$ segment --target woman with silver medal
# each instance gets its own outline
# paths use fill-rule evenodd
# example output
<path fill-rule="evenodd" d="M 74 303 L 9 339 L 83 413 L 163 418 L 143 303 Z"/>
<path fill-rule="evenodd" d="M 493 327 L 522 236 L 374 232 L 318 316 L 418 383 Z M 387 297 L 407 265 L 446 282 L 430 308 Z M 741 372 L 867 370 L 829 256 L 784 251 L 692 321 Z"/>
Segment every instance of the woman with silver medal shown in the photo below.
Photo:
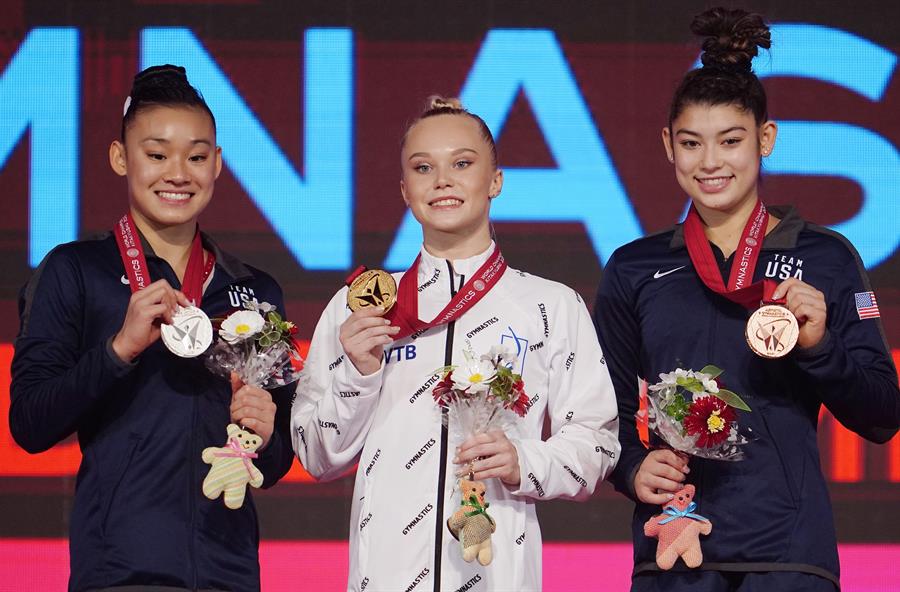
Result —
<path fill-rule="evenodd" d="M 275 306 L 283 307 L 280 287 L 270 276 L 239 261 L 198 230 L 198 218 L 209 205 L 222 164 L 213 114 L 197 90 L 189 84 L 183 67 L 154 65 L 136 76 L 122 116 L 121 136 L 108 149 L 112 170 L 127 181 L 128 209 L 107 235 L 59 246 L 48 255 L 22 295 L 22 326 L 13 363 L 11 430 L 18 443 L 31 452 L 41 451 L 77 432 L 83 454 L 72 510 L 70 534 L 71 572 L 69 589 L 74 592 L 139 588 L 146 591 L 191 589 L 257 591 L 259 584 L 257 521 L 252 501 L 236 511 L 203 497 L 202 481 L 208 467 L 200 460 L 203 448 L 221 444 L 229 421 L 251 428 L 261 441 L 256 465 L 269 487 L 288 471 L 292 458 L 287 430 L 290 389 L 270 392 L 213 376 L 196 357 L 209 347 L 213 331 L 205 310 L 222 317 L 233 308 L 228 291 L 238 285 Z"/>

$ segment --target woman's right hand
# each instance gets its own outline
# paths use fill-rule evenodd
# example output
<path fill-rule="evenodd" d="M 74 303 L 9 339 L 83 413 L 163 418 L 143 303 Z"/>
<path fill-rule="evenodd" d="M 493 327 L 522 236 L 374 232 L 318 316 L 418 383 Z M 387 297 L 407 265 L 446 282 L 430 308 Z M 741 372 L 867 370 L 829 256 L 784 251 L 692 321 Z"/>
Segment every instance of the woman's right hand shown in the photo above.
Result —
<path fill-rule="evenodd" d="M 172 288 L 165 279 L 161 279 L 132 294 L 122 327 L 113 339 L 112 348 L 123 361 L 130 362 L 160 337 L 160 322 L 171 323 L 178 306 L 191 306 L 191 303 L 183 293 Z"/>
<path fill-rule="evenodd" d="M 634 480 L 634 490 L 637 498 L 642 502 L 655 505 L 663 505 L 671 500 L 676 492 L 682 488 L 686 475 L 689 471 L 687 457 L 668 449 L 658 449 L 650 452 L 639 467 Z"/>
<path fill-rule="evenodd" d="M 380 368 L 383 356 L 383 346 L 393 341 L 393 336 L 399 331 L 399 327 L 391 326 L 390 321 L 382 317 L 383 311 L 380 307 L 369 307 L 355 311 L 345 320 L 340 329 L 340 342 L 346 354 L 359 373 L 364 376 L 373 374 Z"/>

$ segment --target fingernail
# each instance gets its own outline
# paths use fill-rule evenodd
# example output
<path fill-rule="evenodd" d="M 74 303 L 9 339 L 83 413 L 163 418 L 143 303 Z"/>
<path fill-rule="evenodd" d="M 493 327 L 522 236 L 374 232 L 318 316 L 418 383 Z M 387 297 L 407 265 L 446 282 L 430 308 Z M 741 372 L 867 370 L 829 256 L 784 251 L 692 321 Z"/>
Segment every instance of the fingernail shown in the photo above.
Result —
<path fill-rule="evenodd" d="M 458 457 L 454 457 L 452 461 L 455 464 L 459 464 L 460 462 Z"/>
<path fill-rule="evenodd" d="M 690 468 L 687 466 L 686 465 L 683 469 L 683 472 L 686 474 L 690 472 Z"/>
<path fill-rule="evenodd" d="M 666 495 L 667 499 L 669 499 L 670 500 L 674 498 L 674 494 L 669 493 L 667 494 Z"/>

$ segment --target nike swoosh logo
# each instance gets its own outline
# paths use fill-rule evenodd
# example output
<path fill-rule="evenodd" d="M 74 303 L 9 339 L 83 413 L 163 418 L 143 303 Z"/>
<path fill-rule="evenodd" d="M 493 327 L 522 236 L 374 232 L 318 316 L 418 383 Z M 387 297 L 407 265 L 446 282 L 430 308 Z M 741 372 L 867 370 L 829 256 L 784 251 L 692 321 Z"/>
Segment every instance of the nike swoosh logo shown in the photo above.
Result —
<path fill-rule="evenodd" d="M 121 283 L 124 285 L 129 285 L 130 283 L 127 277 L 123 274 L 120 279 Z"/>
<path fill-rule="evenodd" d="M 659 270 L 656 271 L 653 276 L 654 279 L 658 279 L 675 272 L 682 269 L 686 267 L 685 265 L 679 267 L 663 272 Z"/>

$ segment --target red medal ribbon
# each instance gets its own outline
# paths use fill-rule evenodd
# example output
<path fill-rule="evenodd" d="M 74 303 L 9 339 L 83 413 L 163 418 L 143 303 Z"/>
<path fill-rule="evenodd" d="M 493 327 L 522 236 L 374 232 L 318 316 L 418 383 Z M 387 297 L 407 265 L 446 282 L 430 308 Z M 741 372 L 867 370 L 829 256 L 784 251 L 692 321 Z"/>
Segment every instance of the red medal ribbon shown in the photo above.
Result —
<path fill-rule="evenodd" d="M 784 303 L 784 299 L 776 301 L 771 298 L 777 284 L 774 280 L 766 279 L 755 283 L 751 283 L 770 215 L 759 199 L 742 232 L 732 265 L 727 288 L 724 283 L 716 261 L 703 228 L 703 223 L 693 204 L 683 224 L 684 237 L 690 258 L 697 273 L 705 285 L 711 290 L 751 310 L 755 310 L 762 303 Z"/>
<path fill-rule="evenodd" d="M 422 321 L 418 316 L 417 272 L 421 256 L 421 252 L 413 264 L 403 275 L 399 284 L 397 302 L 385 316 L 393 326 L 399 326 L 400 330 L 393 338 L 399 340 L 422 330 L 453 321 L 473 306 L 490 291 L 507 269 L 507 264 L 498 246 L 488 259 L 451 299 L 445 308 L 431 321 Z"/>
<path fill-rule="evenodd" d="M 130 213 L 119 219 L 114 233 L 132 293 L 144 288 L 150 283 L 149 272 L 142 244 Z M 203 285 L 210 274 L 215 264 L 215 258 L 211 251 L 204 265 L 203 249 L 199 230 L 197 230 L 192 241 L 190 253 L 182 284 L 182 292 L 199 307 L 202 299 Z"/>

